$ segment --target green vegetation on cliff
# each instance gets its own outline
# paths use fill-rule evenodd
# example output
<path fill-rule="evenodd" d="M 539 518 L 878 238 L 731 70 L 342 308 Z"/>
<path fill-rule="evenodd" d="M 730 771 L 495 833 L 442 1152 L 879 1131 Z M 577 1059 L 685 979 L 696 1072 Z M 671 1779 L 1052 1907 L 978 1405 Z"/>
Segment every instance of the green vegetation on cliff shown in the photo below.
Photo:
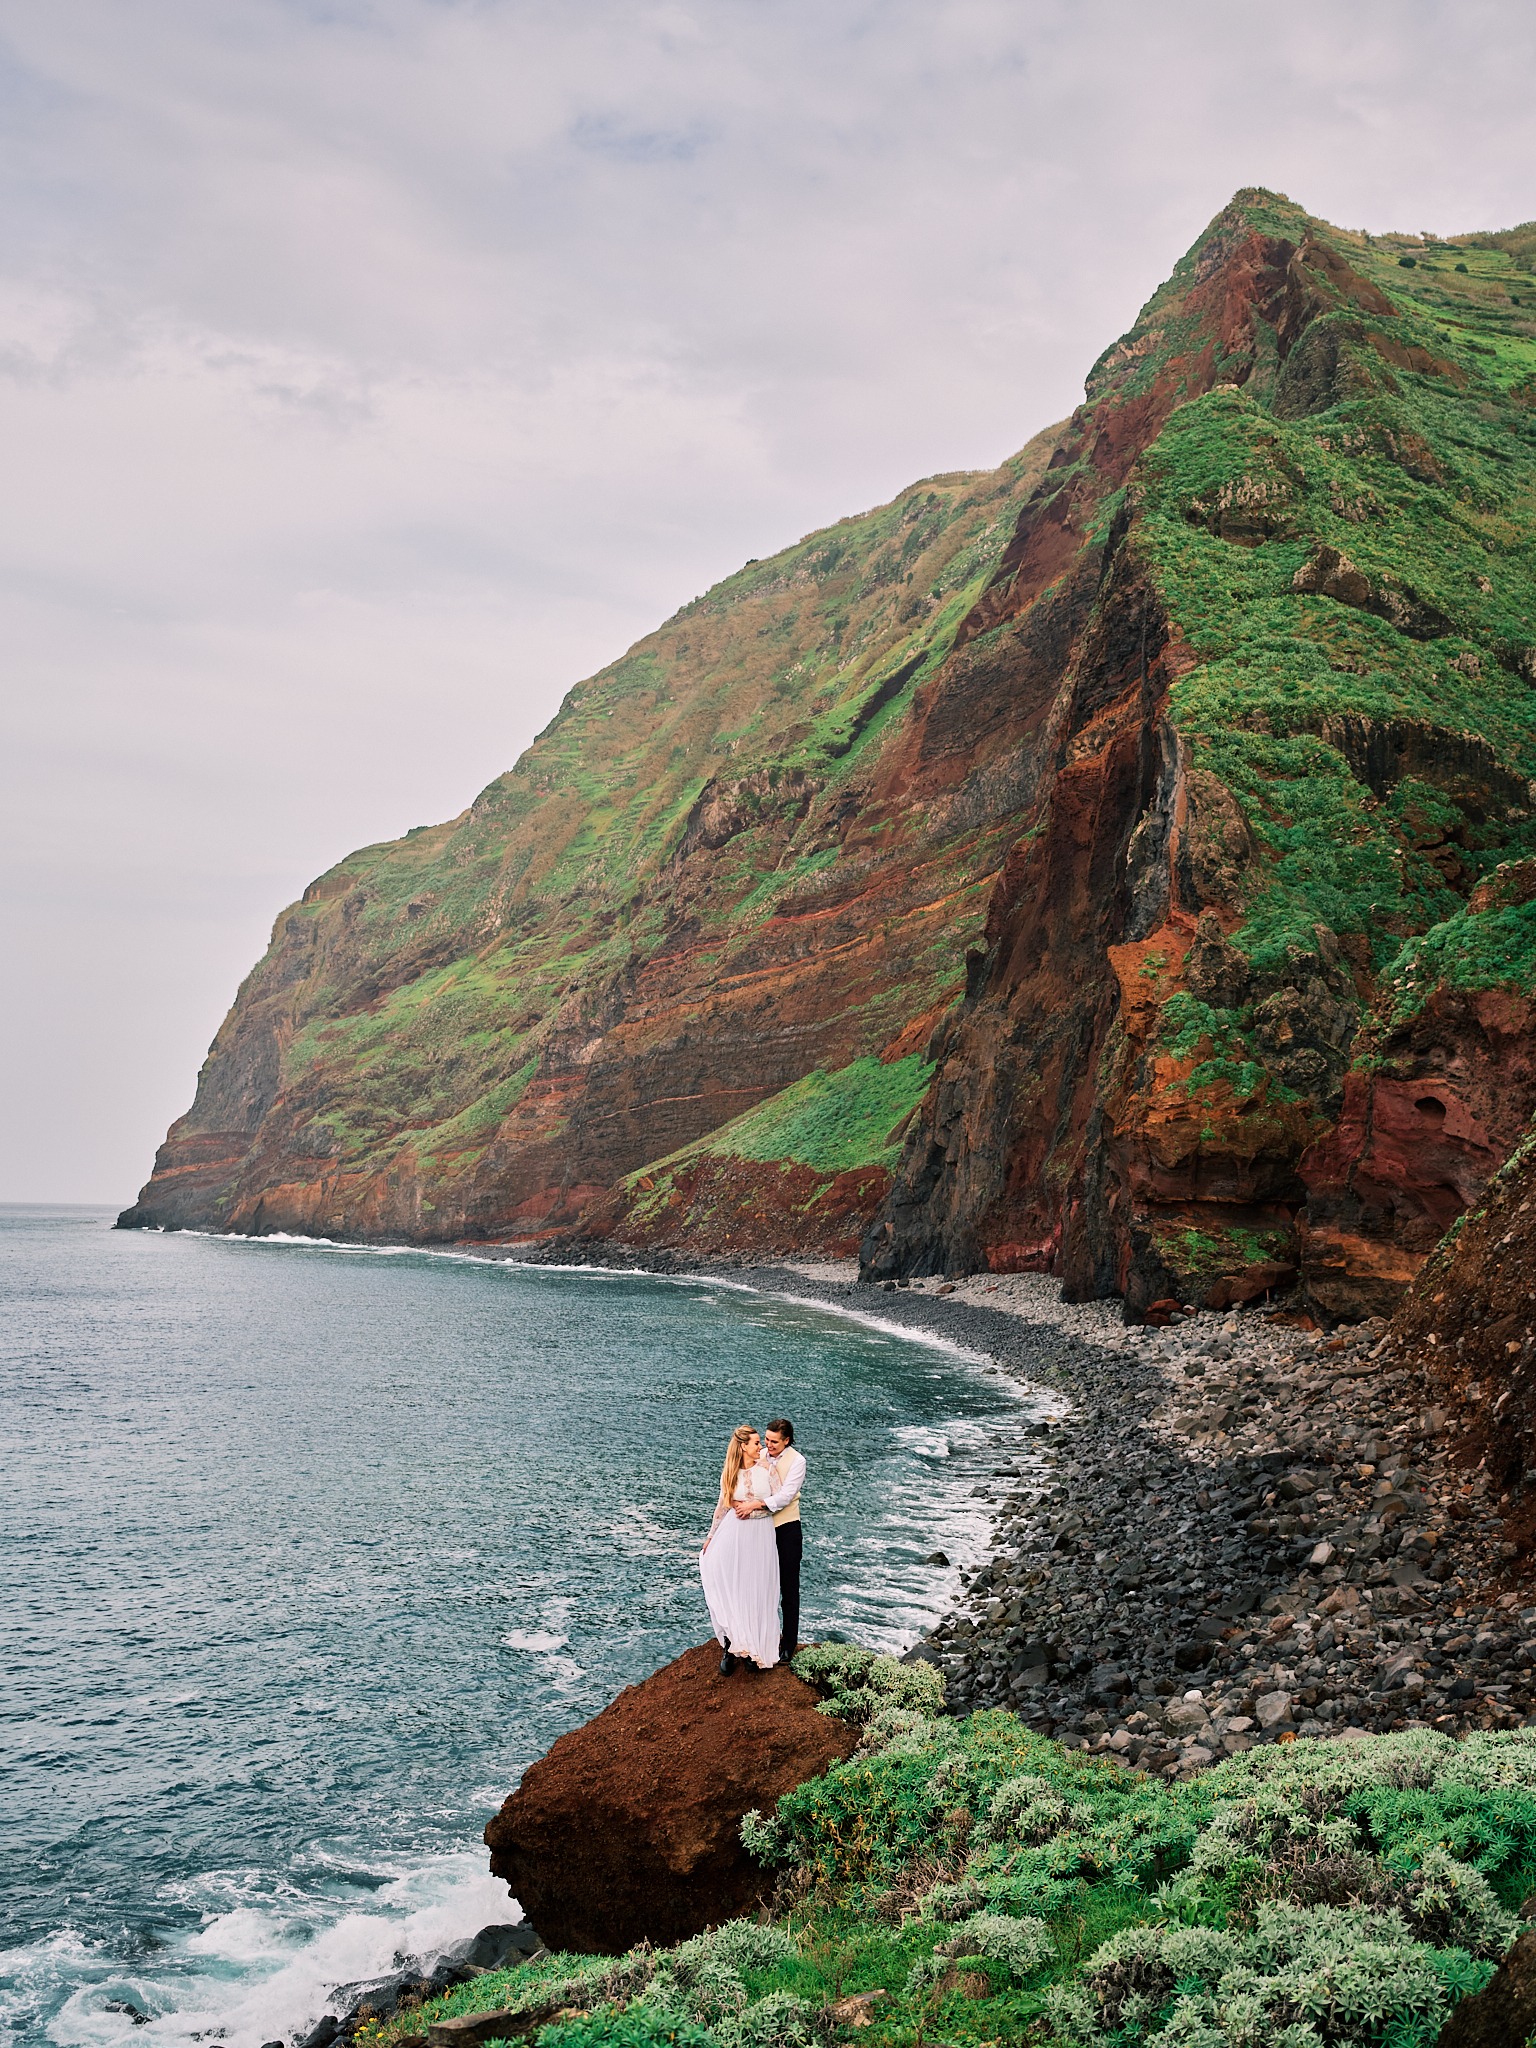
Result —
<path fill-rule="evenodd" d="M 1402 239 L 1347 236 L 1291 214 L 1292 238 L 1315 234 L 1339 256 L 1323 285 L 1334 305 L 1308 328 L 1304 346 L 1327 378 L 1261 363 L 1241 386 L 1219 387 L 1176 411 L 1140 467 L 1135 533 L 1197 661 L 1173 689 L 1171 711 L 1197 765 L 1212 770 L 1236 798 L 1254 845 L 1233 945 L 1261 979 L 1316 951 L 1319 924 L 1340 941 L 1362 976 L 1391 984 L 1396 1022 L 1437 985 L 1536 987 L 1528 913 L 1469 913 L 1464 899 L 1498 865 L 1536 851 L 1536 818 L 1527 785 L 1536 773 L 1536 419 L 1523 389 L 1536 377 L 1536 330 L 1509 250 L 1447 244 L 1402 269 Z M 1252 1004 L 1223 1012 L 1212 1035 L 1256 1060 Z"/>
<path fill-rule="evenodd" d="M 820 1184 L 859 1169 L 891 1167 L 899 1154 L 901 1129 L 925 1092 L 933 1068 L 915 1055 L 887 1063 L 866 1057 L 832 1073 L 816 1071 L 717 1129 L 704 1139 L 630 1177 L 628 1185 L 635 1193 L 634 1217 L 641 1222 L 658 1209 L 675 1183 L 679 1171 L 704 1160 L 794 1164 L 811 1168 Z"/>
<path fill-rule="evenodd" d="M 867 2048 L 1025 2040 L 1061 2048 L 1431 2048 L 1452 2005 L 1484 1985 L 1517 1933 L 1515 1910 L 1536 1882 L 1536 1734 L 1475 1734 L 1460 1744 L 1425 1729 L 1346 1742 L 1304 1739 L 1239 1755 L 1173 1785 L 1058 1746 L 1001 1710 L 943 1719 L 936 1675 L 844 1645 L 802 1651 L 796 1668 L 828 1694 L 824 1708 L 863 1725 L 857 1753 L 743 1824 L 744 1841 L 781 1879 L 771 1923 L 737 1921 L 668 1950 L 637 1949 L 622 1958 L 558 1955 L 472 1984 L 364 2034 L 364 2048 L 389 2048 L 447 2013 L 563 2011 L 537 2034 L 539 2048 L 635 2048 L 670 2041 L 688 2048 L 806 2048 L 840 2037 L 853 2010 Z"/>
<path fill-rule="evenodd" d="M 886 1064 L 867 1058 L 829 1075 L 818 1071 L 713 1135 L 706 1143 L 715 1153 L 762 1161 L 780 1158 L 799 1161 L 832 1175 L 868 1164 L 891 1165 L 899 1149 L 899 1129 L 926 1089 L 932 1068 L 917 1055 Z"/>
<path fill-rule="evenodd" d="M 764 1251 L 788 1250 L 805 1241 L 827 1251 L 854 1248 L 873 1192 L 880 1192 L 900 1153 L 901 1138 L 928 1085 L 933 1067 L 916 1054 L 884 1061 L 866 1056 L 830 1073 L 819 1069 L 712 1132 L 707 1137 L 627 1177 L 619 1190 L 625 1230 L 643 1242 L 649 1235 L 709 1252 L 725 1249 L 744 1225 Z"/>

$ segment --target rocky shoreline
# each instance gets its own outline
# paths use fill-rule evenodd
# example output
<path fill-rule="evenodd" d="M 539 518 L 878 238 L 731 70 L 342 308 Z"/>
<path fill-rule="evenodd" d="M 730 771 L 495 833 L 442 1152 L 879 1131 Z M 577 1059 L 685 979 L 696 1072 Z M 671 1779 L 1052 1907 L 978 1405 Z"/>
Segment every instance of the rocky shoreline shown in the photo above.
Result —
<path fill-rule="evenodd" d="M 543 1952 L 544 1943 L 526 1919 L 489 1925 L 439 1954 L 429 1965 L 420 1959 L 396 1956 L 397 1967 L 385 1977 L 339 1986 L 329 1994 L 335 2010 L 326 2012 L 310 2030 L 298 2038 L 297 2048 L 330 2048 L 350 2042 L 371 2023 L 387 2020 L 400 2012 L 409 2011 L 473 1979 L 531 1959 Z M 281 2039 L 264 2044 L 264 2048 L 286 2048 Z"/>
<path fill-rule="evenodd" d="M 1054 1740 L 1174 1780 L 1258 1744 L 1428 1726 L 1450 1735 L 1536 1723 L 1536 1604 L 1499 1585 L 1514 1556 L 1488 1474 L 1456 1462 L 1448 1423 L 1421 1369 L 1379 1321 L 1331 1333 L 1257 1309 L 1186 1313 L 1160 1328 L 1124 1325 L 1117 1302 L 1062 1303 L 1057 1282 L 1036 1274 L 863 1284 L 851 1262 L 650 1261 L 617 1247 L 583 1245 L 582 1260 L 637 1270 L 706 1273 L 964 1345 L 1032 1392 L 1055 1395 L 1053 1419 L 998 1431 L 974 1470 L 994 1531 L 991 1552 L 951 1610 L 907 1653 L 940 1671 L 953 1712 L 1003 1706 Z M 539 1944 L 527 1921 L 491 1929 L 425 1968 L 409 1962 L 383 1982 L 345 1987 L 299 2048 L 337 2048 L 360 2030 Z"/>
<path fill-rule="evenodd" d="M 1115 1304 L 1061 1304 L 1054 1281 L 1027 1275 L 871 1288 L 840 1268 L 732 1265 L 731 1275 L 768 1290 L 860 1310 L 985 1351 L 1007 1374 L 1067 1396 L 1069 1410 L 1026 1464 L 999 1459 L 988 1501 L 996 1520 L 995 1549 L 958 1604 L 911 1653 L 938 1666 L 957 1712 L 1005 1704 L 1038 1730 L 1171 1778 L 1261 1742 L 1429 1725 L 1447 1733 L 1521 1725 L 1536 1713 L 1536 1605 L 1499 1585 L 1513 1553 L 1488 1476 L 1452 1462 L 1446 1417 L 1379 1321 L 1331 1334 L 1255 1310 L 1197 1313 L 1161 1329 L 1121 1325 Z"/>

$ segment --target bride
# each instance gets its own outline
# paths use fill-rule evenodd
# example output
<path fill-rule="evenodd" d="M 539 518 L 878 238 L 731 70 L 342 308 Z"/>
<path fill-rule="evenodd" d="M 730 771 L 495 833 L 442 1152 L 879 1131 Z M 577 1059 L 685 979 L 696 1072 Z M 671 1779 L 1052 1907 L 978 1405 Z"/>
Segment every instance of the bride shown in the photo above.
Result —
<path fill-rule="evenodd" d="M 700 1559 L 701 1576 L 714 1631 L 723 1648 L 720 1671 L 727 1676 L 743 1656 L 764 1670 L 777 1663 L 780 1643 L 778 1555 L 772 1518 L 763 1507 L 753 1506 L 744 1517 L 736 1511 L 737 1504 L 759 1503 L 773 1490 L 757 1431 L 748 1424 L 735 1429 L 728 1445 L 713 1522 Z"/>

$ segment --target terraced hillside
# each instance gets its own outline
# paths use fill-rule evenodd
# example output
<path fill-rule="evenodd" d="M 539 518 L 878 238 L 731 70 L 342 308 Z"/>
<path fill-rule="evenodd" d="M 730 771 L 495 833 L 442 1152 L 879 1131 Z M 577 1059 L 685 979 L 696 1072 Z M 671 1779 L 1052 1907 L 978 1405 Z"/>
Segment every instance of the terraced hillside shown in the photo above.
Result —
<path fill-rule="evenodd" d="M 1511 1148 L 1536 1104 L 1532 1029 L 1536 971 L 1536 229 L 1443 242 L 1339 232 L 1273 193 L 1237 195 L 1090 376 L 1084 406 L 992 475 L 935 478 L 728 580 L 570 696 L 546 734 L 458 820 L 349 857 L 281 916 L 129 1221 L 443 1239 L 580 1229 L 720 1251 L 863 1248 L 872 1273 L 1049 1266 L 1075 1291 L 1239 1300 L 1302 1276 L 1319 1305 L 1338 1314 L 1387 1306 Z"/>

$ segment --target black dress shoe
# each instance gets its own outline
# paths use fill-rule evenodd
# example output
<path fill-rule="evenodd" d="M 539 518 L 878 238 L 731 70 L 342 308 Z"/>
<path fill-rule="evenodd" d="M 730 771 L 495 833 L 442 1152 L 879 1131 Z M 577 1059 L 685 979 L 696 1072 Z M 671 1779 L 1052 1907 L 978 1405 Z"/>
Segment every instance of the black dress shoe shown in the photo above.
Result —
<path fill-rule="evenodd" d="M 729 1677 L 736 1669 L 738 1660 L 727 1647 L 721 1659 L 719 1667 L 720 1675 Z"/>

